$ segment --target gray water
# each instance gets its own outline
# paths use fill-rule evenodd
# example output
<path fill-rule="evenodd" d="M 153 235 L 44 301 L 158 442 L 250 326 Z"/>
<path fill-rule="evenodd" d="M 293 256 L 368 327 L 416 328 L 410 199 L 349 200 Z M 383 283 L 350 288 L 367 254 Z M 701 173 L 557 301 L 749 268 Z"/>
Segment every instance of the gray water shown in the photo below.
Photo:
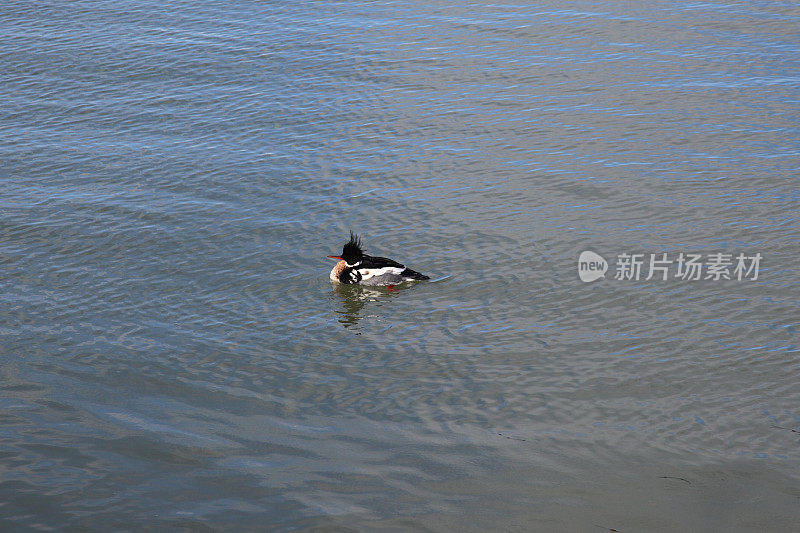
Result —
<path fill-rule="evenodd" d="M 530 3 L 401 2 L 9 1 L 0 10 L 0 527 L 4 530 L 224 530 L 643 531 L 791 531 L 800 528 L 799 288 L 800 10 L 794 2 L 552 2 Z M 758 280 L 614 280 L 615 259 L 621 254 L 762 254 Z M 361 234 L 368 253 L 389 256 L 431 276 L 432 281 L 390 290 L 333 286 L 327 274 L 351 229 Z M 586 284 L 578 278 L 578 255 L 588 249 L 610 263 L 605 279 Z"/>

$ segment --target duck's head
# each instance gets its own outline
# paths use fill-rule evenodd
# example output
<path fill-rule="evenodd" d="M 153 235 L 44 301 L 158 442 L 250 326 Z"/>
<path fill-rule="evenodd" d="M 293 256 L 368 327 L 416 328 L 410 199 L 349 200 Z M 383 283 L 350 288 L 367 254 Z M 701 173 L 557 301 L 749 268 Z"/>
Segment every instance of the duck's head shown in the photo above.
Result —
<path fill-rule="evenodd" d="M 346 261 L 345 262 L 348 267 L 352 267 L 356 266 L 361 262 L 363 254 L 361 248 L 361 241 L 359 237 L 351 231 L 350 234 L 350 240 L 344 245 L 341 256 L 328 255 L 329 258 Z"/>

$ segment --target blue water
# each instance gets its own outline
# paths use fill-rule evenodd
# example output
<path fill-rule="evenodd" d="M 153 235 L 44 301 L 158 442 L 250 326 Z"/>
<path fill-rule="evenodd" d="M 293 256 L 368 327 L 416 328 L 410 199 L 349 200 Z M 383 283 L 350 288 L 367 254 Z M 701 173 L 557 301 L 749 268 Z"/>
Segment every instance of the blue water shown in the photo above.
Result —
<path fill-rule="evenodd" d="M 222 530 L 645 531 L 789 531 L 797 528 L 800 473 L 798 221 L 800 8 L 789 2 L 564 2 L 483 4 L 451 2 L 171 2 L 131 1 L 11 2 L 0 10 L 0 475 L 0 524 L 4 530 Z M 616 258 L 622 254 L 763 256 L 756 280 L 614 280 Z M 352 228 L 362 236 L 368 253 L 395 258 L 433 279 L 393 291 L 332 285 L 327 274 Z M 589 249 L 610 262 L 605 279 L 586 284 L 578 278 L 578 256 Z"/>

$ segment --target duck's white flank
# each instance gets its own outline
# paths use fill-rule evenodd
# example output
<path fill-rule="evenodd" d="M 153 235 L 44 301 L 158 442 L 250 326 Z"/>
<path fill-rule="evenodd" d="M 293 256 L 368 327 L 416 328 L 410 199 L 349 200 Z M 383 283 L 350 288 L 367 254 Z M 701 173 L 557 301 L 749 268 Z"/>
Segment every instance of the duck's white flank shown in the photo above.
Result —
<path fill-rule="evenodd" d="M 378 278 L 387 275 L 393 275 L 400 276 L 404 269 L 404 268 L 393 267 L 389 267 L 377 268 L 358 270 L 362 277 L 362 281 L 367 281 L 373 278 Z"/>

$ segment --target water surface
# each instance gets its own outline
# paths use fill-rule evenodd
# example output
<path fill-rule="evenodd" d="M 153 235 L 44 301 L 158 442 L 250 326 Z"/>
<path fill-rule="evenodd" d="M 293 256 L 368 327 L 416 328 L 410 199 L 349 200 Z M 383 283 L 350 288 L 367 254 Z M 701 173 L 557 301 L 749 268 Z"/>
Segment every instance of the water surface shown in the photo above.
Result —
<path fill-rule="evenodd" d="M 11 2 L 0 13 L 3 98 L 0 102 L 0 417 L 0 521 L 5 529 L 378 530 L 560 531 L 791 530 L 800 527 L 798 304 L 799 9 L 790 2 L 557 2 L 484 4 L 456 2 L 156 2 L 149 1 Z M 577 276 L 577 257 L 591 249 L 613 262 L 619 253 L 763 254 L 758 280 L 613 280 L 582 283 Z M 333 286 L 327 254 L 339 253 L 350 229 L 360 232 L 370 254 L 390 256 L 435 280 L 392 291 Z"/>

